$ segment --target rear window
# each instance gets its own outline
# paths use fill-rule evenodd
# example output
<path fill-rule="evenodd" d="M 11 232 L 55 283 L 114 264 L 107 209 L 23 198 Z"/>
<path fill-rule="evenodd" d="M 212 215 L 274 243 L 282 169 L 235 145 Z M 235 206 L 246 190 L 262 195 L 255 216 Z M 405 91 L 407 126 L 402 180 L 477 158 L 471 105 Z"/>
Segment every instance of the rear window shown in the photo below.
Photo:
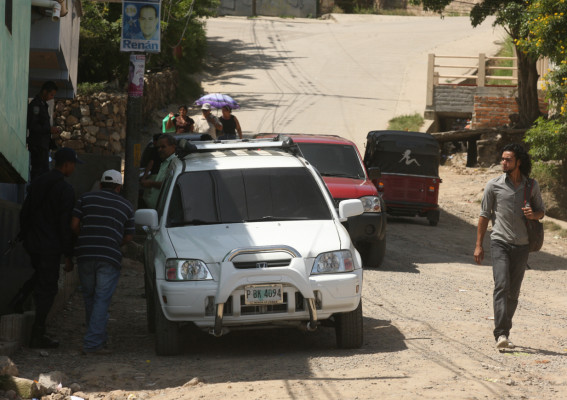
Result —
<path fill-rule="evenodd" d="M 322 176 L 334 176 L 358 179 L 365 179 L 365 174 L 355 148 L 351 145 L 326 144 L 318 143 L 297 143 L 305 159 L 314 165 L 318 170 Z"/>
<path fill-rule="evenodd" d="M 333 218 L 323 195 L 312 175 L 304 168 L 265 168 L 267 169 L 218 170 L 187 172 L 180 175 L 176 182 L 170 203 L 167 223 L 170 227 L 174 226 L 265 221 L 308 220 L 323 220 Z"/>

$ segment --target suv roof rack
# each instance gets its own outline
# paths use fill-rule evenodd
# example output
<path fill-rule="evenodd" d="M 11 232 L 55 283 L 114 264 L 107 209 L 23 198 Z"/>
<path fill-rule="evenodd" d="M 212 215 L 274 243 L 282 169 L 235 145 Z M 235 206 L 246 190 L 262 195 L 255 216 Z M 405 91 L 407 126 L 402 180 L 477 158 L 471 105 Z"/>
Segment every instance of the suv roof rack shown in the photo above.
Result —
<path fill-rule="evenodd" d="M 262 149 L 280 149 L 294 155 L 301 155 L 298 147 L 289 136 L 279 135 L 269 139 L 240 139 L 226 140 L 204 141 L 191 141 L 186 139 L 182 139 L 178 141 L 179 156 L 184 157 L 189 154 L 196 153 L 219 151 L 251 149 L 255 150 Z"/>

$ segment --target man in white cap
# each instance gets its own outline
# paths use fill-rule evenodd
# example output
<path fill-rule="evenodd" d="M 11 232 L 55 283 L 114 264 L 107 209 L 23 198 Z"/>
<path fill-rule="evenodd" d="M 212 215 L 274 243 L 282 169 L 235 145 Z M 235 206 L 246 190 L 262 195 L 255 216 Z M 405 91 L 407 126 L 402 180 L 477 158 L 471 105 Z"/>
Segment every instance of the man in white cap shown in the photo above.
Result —
<path fill-rule="evenodd" d="M 108 308 L 119 279 L 122 257 L 121 246 L 132 240 L 135 231 L 133 207 L 131 203 L 119 194 L 122 187 L 122 174 L 115 170 L 108 170 L 103 173 L 100 184 L 101 190 L 83 194 L 79 199 L 74 209 L 71 224 L 72 231 L 78 236 L 75 252 L 78 266 L 78 270 L 85 306 L 87 331 L 84 337 L 83 348 L 83 354 L 109 354 L 110 350 L 106 348 L 107 336 Z"/>
<path fill-rule="evenodd" d="M 209 134 L 213 139 L 217 138 L 216 130 L 222 131 L 222 125 L 219 119 L 211 113 L 211 105 L 208 103 L 204 103 L 201 108 L 202 113 L 201 117 L 196 118 L 195 128 L 195 132 L 203 134 Z"/>

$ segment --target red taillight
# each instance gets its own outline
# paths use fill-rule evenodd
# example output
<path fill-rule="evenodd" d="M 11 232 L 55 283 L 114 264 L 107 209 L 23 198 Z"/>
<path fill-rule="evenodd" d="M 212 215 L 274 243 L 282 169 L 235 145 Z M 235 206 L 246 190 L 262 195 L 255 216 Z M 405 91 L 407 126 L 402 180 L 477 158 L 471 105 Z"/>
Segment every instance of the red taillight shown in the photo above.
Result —
<path fill-rule="evenodd" d="M 428 191 L 431 192 L 435 192 L 435 187 L 433 186 L 429 186 Z"/>

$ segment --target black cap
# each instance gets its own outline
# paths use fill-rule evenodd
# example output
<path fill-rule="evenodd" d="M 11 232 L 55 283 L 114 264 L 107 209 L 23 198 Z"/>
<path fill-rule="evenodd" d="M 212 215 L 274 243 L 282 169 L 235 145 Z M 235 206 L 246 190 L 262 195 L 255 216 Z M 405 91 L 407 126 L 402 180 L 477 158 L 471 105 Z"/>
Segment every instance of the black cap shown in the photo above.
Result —
<path fill-rule="evenodd" d="M 83 164 L 84 162 L 78 158 L 77 153 L 71 148 L 63 147 L 56 151 L 54 158 L 58 163 L 71 162 L 77 163 L 79 164 Z"/>

